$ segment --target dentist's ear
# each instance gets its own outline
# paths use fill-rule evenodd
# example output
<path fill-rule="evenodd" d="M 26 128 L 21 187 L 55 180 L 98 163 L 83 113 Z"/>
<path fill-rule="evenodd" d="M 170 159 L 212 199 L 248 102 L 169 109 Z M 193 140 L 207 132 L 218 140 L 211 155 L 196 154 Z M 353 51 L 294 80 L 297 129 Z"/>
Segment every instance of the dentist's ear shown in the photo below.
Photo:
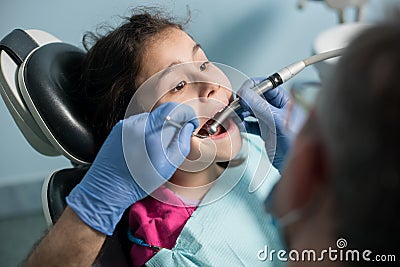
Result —
<path fill-rule="evenodd" d="M 275 195 L 274 208 L 276 215 L 283 216 L 294 210 L 305 209 L 315 201 L 319 201 L 321 193 L 328 185 L 328 159 L 325 147 L 319 135 L 314 115 L 312 113 L 298 135 L 295 141 L 283 172 L 282 177 L 276 189 Z"/>

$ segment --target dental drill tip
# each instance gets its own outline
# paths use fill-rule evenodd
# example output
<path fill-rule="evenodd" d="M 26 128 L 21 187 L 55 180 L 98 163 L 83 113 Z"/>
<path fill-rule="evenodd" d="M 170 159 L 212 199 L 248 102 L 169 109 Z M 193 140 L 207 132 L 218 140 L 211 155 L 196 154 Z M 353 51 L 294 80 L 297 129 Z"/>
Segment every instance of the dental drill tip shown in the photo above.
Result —
<path fill-rule="evenodd" d="M 218 130 L 219 123 L 215 123 L 213 124 L 208 127 L 207 131 L 210 135 L 214 135 Z"/>

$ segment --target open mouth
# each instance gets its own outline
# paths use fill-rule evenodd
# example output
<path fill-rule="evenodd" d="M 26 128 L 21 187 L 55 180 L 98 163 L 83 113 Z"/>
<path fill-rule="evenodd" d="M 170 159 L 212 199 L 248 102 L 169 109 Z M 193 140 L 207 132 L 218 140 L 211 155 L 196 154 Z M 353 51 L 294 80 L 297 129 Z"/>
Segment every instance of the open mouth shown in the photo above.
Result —
<path fill-rule="evenodd" d="M 217 132 L 216 132 L 212 135 L 209 132 L 209 127 L 216 122 L 212 117 L 211 119 L 210 119 L 204 123 L 200 130 L 197 132 L 196 136 L 202 138 L 207 138 L 211 136 L 219 136 L 220 135 L 226 133 L 228 128 L 229 128 L 229 122 L 230 121 L 226 120 L 221 124 L 219 124 L 217 128 Z"/>
<path fill-rule="evenodd" d="M 226 133 L 231 125 L 230 119 L 226 119 L 220 123 L 218 125 L 215 133 L 211 134 L 209 133 L 215 131 L 210 131 L 210 127 L 216 122 L 215 117 L 215 115 L 223 110 L 234 100 L 232 96 L 231 96 L 227 104 L 226 104 L 219 110 L 209 119 L 204 123 L 200 129 L 194 136 L 204 139 L 204 138 L 217 137 L 222 135 Z"/>

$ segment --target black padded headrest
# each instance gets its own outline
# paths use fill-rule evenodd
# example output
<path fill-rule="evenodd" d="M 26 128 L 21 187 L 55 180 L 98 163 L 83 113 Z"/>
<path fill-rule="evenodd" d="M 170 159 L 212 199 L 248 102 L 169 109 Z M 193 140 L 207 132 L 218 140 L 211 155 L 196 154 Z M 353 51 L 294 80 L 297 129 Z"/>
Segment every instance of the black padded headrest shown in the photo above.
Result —
<path fill-rule="evenodd" d="M 92 162 L 99 148 L 94 132 L 89 123 L 85 117 L 85 109 L 84 105 L 75 99 L 68 93 L 76 89 L 80 76 L 82 63 L 85 56 L 85 52 L 75 46 L 64 43 L 51 43 L 41 47 L 32 53 L 25 63 L 22 69 L 23 85 L 23 94 L 27 94 L 24 97 L 34 118 L 51 143 L 65 155 L 74 162 L 79 163 L 88 163 Z"/>

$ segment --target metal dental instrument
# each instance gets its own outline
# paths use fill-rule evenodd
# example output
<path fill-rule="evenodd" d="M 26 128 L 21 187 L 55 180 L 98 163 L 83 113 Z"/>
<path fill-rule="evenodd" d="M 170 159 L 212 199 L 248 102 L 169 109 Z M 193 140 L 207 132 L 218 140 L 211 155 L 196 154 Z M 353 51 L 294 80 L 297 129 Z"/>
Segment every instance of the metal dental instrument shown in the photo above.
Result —
<path fill-rule="evenodd" d="M 253 89 L 260 95 L 282 84 L 287 81 L 300 72 L 306 67 L 308 66 L 324 60 L 339 56 L 344 52 L 344 48 L 342 48 L 315 55 L 300 61 L 294 63 L 282 69 L 268 77 L 265 81 L 261 83 L 257 86 Z M 214 135 L 218 131 L 218 127 L 223 121 L 229 117 L 232 111 L 238 110 L 241 106 L 239 98 L 236 99 L 223 109 L 216 114 L 215 114 L 213 118 L 215 122 L 207 127 L 207 131 L 210 135 Z"/>
<path fill-rule="evenodd" d="M 167 116 L 165 119 L 167 123 L 168 123 L 178 128 L 179 129 L 183 127 L 182 125 L 177 122 L 173 120 L 172 119 L 170 116 Z M 207 137 L 207 136 L 196 133 L 193 132 L 192 135 L 193 136 L 203 139 Z"/>

